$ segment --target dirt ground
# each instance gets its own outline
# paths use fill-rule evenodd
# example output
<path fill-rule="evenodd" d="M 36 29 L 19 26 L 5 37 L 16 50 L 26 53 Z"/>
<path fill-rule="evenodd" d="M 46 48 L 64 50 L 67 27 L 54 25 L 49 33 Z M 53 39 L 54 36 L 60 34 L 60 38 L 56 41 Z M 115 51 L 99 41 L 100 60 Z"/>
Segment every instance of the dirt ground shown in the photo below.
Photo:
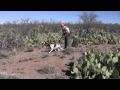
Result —
<path fill-rule="evenodd" d="M 19 52 L 17 51 L 10 51 L 2 50 L 0 54 L 0 73 L 14 74 L 15 75 L 21 79 L 71 79 L 70 68 L 70 67 L 74 61 L 78 60 L 82 54 L 82 53 L 91 49 L 94 49 L 95 51 L 112 50 L 119 48 L 120 48 L 120 45 L 111 45 L 103 44 L 101 45 L 79 45 L 77 48 L 71 47 L 68 48 L 67 52 L 61 52 L 63 51 L 57 52 L 53 52 L 50 54 L 48 53 L 49 51 L 50 50 L 45 48 L 41 49 L 34 49 L 34 51 L 32 52 L 25 52 L 24 50 Z M 46 66 L 48 70 L 48 72 L 45 68 Z M 46 70 L 46 74 L 45 71 L 45 69 Z M 52 69 L 49 69 L 50 68 Z"/>

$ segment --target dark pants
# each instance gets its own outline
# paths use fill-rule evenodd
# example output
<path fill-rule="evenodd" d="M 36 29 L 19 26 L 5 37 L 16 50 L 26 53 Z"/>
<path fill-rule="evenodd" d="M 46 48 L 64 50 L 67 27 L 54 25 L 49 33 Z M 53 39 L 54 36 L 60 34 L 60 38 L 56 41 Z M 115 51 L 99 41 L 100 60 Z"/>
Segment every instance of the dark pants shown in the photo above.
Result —
<path fill-rule="evenodd" d="M 64 48 L 68 48 L 66 47 L 69 46 L 69 36 L 65 36 L 64 41 Z"/>

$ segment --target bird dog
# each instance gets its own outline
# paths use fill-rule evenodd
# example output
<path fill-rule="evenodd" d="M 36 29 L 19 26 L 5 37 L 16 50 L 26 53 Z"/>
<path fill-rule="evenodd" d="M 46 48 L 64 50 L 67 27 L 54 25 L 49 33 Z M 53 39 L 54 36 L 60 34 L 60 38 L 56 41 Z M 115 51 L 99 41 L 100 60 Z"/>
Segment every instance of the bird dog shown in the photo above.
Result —
<path fill-rule="evenodd" d="M 49 54 L 53 51 L 59 52 L 60 50 L 64 50 L 61 46 L 60 44 L 50 44 L 50 49 L 51 49 L 49 53 Z"/>

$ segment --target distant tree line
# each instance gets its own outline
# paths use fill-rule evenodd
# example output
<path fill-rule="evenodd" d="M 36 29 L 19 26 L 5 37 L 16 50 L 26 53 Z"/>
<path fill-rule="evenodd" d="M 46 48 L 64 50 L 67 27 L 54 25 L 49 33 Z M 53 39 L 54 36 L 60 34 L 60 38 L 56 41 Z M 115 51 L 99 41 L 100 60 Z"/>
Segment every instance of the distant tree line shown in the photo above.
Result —
<path fill-rule="evenodd" d="M 73 31 L 79 31 L 85 29 L 89 32 L 90 32 L 90 29 L 93 28 L 97 30 L 97 29 L 101 29 L 108 32 L 113 33 L 119 33 L 120 31 L 120 24 L 114 23 L 116 24 L 110 24 L 112 23 L 108 24 L 102 23 L 102 22 L 97 20 L 97 16 L 98 17 L 95 13 L 96 12 L 83 12 L 83 14 L 81 15 L 79 15 L 79 22 L 77 23 L 73 23 L 69 22 L 64 24 L 66 25 Z M 59 32 L 61 28 L 59 27 L 61 26 L 59 26 L 61 22 L 58 22 L 54 20 L 50 20 L 52 21 L 50 22 L 44 20 L 40 21 L 34 20 L 36 21 L 31 21 L 30 18 L 23 18 L 20 20 L 18 20 L 10 22 L 11 21 L 5 22 L 6 23 L 0 25 L 0 31 L 5 29 L 9 30 L 11 28 L 15 28 L 13 29 L 19 30 L 26 31 L 26 34 L 28 30 L 40 28 L 44 30 L 42 31 L 49 32 Z"/>

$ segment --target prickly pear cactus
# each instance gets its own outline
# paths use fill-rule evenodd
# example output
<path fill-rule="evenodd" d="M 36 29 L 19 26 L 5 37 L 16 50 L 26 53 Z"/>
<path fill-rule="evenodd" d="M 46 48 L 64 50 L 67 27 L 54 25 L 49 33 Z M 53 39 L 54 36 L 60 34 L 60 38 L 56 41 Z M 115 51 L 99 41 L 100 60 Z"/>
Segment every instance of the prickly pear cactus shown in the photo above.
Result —
<path fill-rule="evenodd" d="M 98 44 L 96 45 L 105 43 L 110 44 L 115 44 L 119 43 L 119 41 L 116 36 L 113 35 L 109 33 L 104 31 L 105 30 L 92 30 L 92 29 L 88 32 L 85 31 L 87 30 L 81 30 L 81 34 L 79 35 L 80 41 L 81 43 L 86 45 L 87 44 Z"/>
<path fill-rule="evenodd" d="M 71 74 L 75 74 L 75 79 L 104 79 L 115 78 L 119 78 L 119 71 L 120 71 L 118 67 L 117 68 L 119 61 L 120 63 L 120 58 L 119 60 L 120 55 L 120 51 L 118 50 L 116 51 L 108 51 L 99 53 L 91 51 L 85 52 L 84 51 L 83 55 L 78 61 L 74 62 L 73 66 L 72 67 Z"/>
<path fill-rule="evenodd" d="M 73 36 L 72 48 L 73 47 L 77 47 L 79 43 L 79 38 L 77 36 Z"/>

